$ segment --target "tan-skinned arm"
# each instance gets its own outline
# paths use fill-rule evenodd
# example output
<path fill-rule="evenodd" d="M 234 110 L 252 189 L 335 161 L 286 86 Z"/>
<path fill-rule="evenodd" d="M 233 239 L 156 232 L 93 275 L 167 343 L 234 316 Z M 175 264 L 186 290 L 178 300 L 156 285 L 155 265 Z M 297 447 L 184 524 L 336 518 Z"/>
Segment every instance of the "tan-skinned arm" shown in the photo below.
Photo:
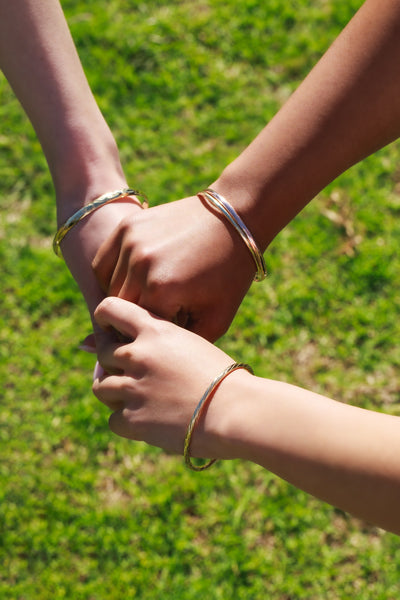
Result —
<path fill-rule="evenodd" d="M 98 107 L 88 84 L 60 5 L 57 0 L 0 0 L 0 66 L 27 114 L 35 129 L 47 160 L 54 183 L 56 195 L 58 222 L 62 223 L 78 209 L 103 193 L 127 186 L 121 166 L 115 141 Z M 70 232 L 62 243 L 62 249 L 67 262 L 85 297 L 91 313 L 104 295 L 96 282 L 91 269 L 91 261 L 98 247 L 123 217 L 141 211 L 135 205 L 121 202 L 104 207 Z"/>
<path fill-rule="evenodd" d="M 286 224 L 325 186 L 350 166 L 398 137 L 400 133 L 400 80 L 397 67 L 400 63 L 400 3 L 396 0 L 367 0 L 352 20 L 289 100 L 260 134 L 211 186 L 224 195 L 237 210 L 263 250 Z M 225 332 L 252 280 L 254 265 L 243 243 L 231 226 L 217 217 L 194 196 L 163 207 L 156 207 L 133 221 L 126 219 L 101 248 L 94 261 L 94 267 L 101 286 L 111 294 L 131 300 L 169 319 L 178 311 L 187 316 L 189 328 L 213 341 Z"/>
<path fill-rule="evenodd" d="M 227 459 L 245 459 L 259 464 L 298 487 L 319 498 L 387 530 L 400 534 L 400 418 L 350 406 L 289 384 L 255 377 L 239 369 L 227 377 L 217 390 L 192 437 L 192 454 L 196 456 Z M 103 328 L 111 326 L 136 341 L 102 348 L 99 358 L 109 373 L 116 373 L 94 382 L 93 390 L 97 397 L 112 409 L 110 428 L 119 435 L 158 446 L 170 452 L 182 454 L 186 430 L 196 405 L 212 380 L 234 360 L 199 336 L 153 316 L 138 306 L 117 298 L 107 298 L 97 308 L 96 317 Z"/>
<path fill-rule="evenodd" d="M 241 211 L 262 248 L 266 247 L 281 229 L 321 190 L 346 169 L 399 137 L 400 133 L 400 80 L 397 67 L 400 63 L 400 4 L 395 0 L 367 0 L 303 82 L 269 124 L 249 146 L 224 172 L 215 187 L 232 199 L 232 203 Z"/>

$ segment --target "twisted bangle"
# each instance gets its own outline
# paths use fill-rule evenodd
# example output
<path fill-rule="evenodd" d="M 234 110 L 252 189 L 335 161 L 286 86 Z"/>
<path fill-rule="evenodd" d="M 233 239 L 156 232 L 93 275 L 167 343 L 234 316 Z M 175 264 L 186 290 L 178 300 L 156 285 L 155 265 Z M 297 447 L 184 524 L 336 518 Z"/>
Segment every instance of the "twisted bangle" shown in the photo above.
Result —
<path fill-rule="evenodd" d="M 193 431 L 204 410 L 211 400 L 213 395 L 220 384 L 229 374 L 238 369 L 245 369 L 253 374 L 252 368 L 248 365 L 244 363 L 233 363 L 214 379 L 208 387 L 203 395 L 194 412 L 188 427 L 184 442 L 184 458 L 186 466 L 195 471 L 202 471 L 210 467 L 217 459 L 210 459 L 206 464 L 199 466 L 194 465 L 191 460 L 190 449 Z"/>
<path fill-rule="evenodd" d="M 87 205 L 83 207 L 73 214 L 58 230 L 53 240 L 53 249 L 56 255 L 61 257 L 60 243 L 68 232 L 79 222 L 97 209 L 106 204 L 131 196 L 135 196 L 137 198 L 130 198 L 131 201 L 139 205 L 143 208 L 147 208 L 148 204 L 147 196 L 140 192 L 126 187 L 125 189 L 113 191 L 102 195 Z"/>
<path fill-rule="evenodd" d="M 207 189 L 198 193 L 197 196 L 218 210 L 232 225 L 241 237 L 249 250 L 256 266 L 256 274 L 254 280 L 259 281 L 263 280 L 267 275 L 266 267 L 263 256 L 256 243 L 252 235 L 240 217 L 223 196 L 211 189 Z"/>

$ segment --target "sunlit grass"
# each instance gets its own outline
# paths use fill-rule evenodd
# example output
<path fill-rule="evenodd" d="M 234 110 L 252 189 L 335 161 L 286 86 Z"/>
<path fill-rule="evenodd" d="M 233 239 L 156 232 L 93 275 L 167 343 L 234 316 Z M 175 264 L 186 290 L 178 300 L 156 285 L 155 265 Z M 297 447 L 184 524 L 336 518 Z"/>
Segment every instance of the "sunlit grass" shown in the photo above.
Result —
<path fill-rule="evenodd" d="M 236 462 L 218 464 L 209 472 L 196 476 L 185 469 L 182 460 L 112 435 L 107 428 L 108 411 L 90 394 L 92 358 L 77 349 L 90 327 L 83 301 L 64 264 L 50 252 L 55 223 L 54 198 L 46 164 L 32 129 L 4 80 L 0 79 L 0 250 L 2 290 L 0 301 L 0 599 L 24 600 L 183 599 L 356 599 L 393 600 L 398 597 L 400 548 L 398 538 L 359 522 L 297 490 L 257 466 Z M 194 193 L 214 179 L 268 121 L 351 16 L 362 1 L 251 1 L 215 0 L 194 2 L 66 0 L 63 4 L 90 82 L 118 142 L 129 182 L 145 191 L 155 204 Z M 270 275 L 264 283 L 252 287 L 231 328 L 220 344 L 235 358 L 253 364 L 257 374 L 290 381 L 344 401 L 399 414 L 399 284 L 398 250 L 400 202 L 398 178 L 399 147 L 396 143 L 346 173 L 329 187 L 282 232 L 265 255 Z"/>

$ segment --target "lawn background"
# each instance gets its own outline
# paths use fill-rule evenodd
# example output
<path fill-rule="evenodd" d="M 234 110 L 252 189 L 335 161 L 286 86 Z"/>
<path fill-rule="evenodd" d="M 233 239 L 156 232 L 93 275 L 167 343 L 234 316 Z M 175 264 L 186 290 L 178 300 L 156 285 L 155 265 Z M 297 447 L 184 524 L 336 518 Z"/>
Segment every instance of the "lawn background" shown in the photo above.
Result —
<path fill-rule="evenodd" d="M 55 227 L 54 190 L 35 134 L 5 80 L 0 77 L 0 251 L 2 291 L 0 299 L 0 600 L 198 599 L 397 599 L 400 591 L 400 545 L 397 537 L 365 524 L 314 499 L 254 465 L 234 461 L 219 464 L 201 475 L 187 471 L 179 458 L 165 456 L 160 451 L 114 437 L 107 428 L 108 411 L 90 394 L 92 358 L 77 349 L 90 327 L 82 299 L 64 264 L 51 253 L 51 242 Z M 147 192 L 153 204 L 171 201 L 205 187 L 243 149 L 283 103 L 361 4 L 360 0 L 267 0 L 203 0 L 189 1 L 65 0 L 62 4 L 92 88 L 118 142 L 129 183 Z M 399 414 L 399 301 L 400 269 L 397 258 L 400 223 L 400 148 L 397 142 L 359 164 L 330 185 L 276 239 L 266 253 L 269 279 L 252 287 L 227 335 L 218 343 L 236 359 L 251 363 L 258 375 L 285 380 L 367 408 Z"/>

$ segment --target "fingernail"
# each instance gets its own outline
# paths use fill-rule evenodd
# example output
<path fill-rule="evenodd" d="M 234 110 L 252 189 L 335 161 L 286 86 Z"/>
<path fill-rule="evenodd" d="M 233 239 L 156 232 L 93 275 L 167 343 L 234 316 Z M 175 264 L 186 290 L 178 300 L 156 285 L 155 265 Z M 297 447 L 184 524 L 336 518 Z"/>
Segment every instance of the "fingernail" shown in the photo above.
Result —
<path fill-rule="evenodd" d="M 96 381 L 94 380 L 99 379 L 104 376 L 105 372 L 103 368 L 101 366 L 97 360 L 94 370 L 93 375 L 93 381 Z"/>
<path fill-rule="evenodd" d="M 95 354 L 96 354 L 96 349 L 92 346 L 83 343 L 78 346 L 79 351 L 80 350 L 88 353 Z"/>

